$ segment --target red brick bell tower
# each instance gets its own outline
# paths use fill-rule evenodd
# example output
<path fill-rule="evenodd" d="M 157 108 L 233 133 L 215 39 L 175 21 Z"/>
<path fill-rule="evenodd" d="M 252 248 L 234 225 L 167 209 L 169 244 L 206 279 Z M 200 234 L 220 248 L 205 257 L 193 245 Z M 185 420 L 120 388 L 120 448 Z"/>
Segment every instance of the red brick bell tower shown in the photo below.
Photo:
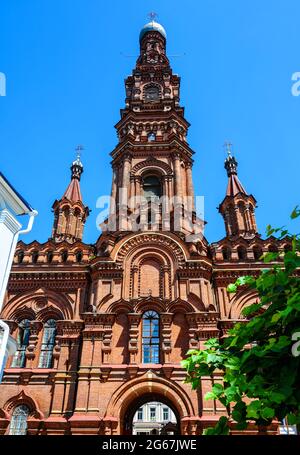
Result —
<path fill-rule="evenodd" d="M 80 182 L 83 166 L 79 155 L 71 165 L 71 181 L 62 198 L 54 202 L 53 209 L 55 218 L 51 238 L 46 242 L 18 243 L 1 317 L 9 324 L 12 335 L 18 340 L 18 351 L 14 359 L 8 360 L 0 389 L 0 434 L 90 434 L 132 434 L 134 416 L 147 403 L 158 402 L 171 409 L 177 421 L 171 425 L 175 433 L 192 435 L 201 434 L 204 428 L 215 423 L 226 411 L 221 404 L 204 398 L 214 382 L 221 382 L 223 376 L 203 377 L 198 391 L 183 382 L 187 374 L 180 363 L 189 348 L 202 349 L 206 340 L 212 337 L 223 337 L 236 321 L 243 319 L 242 308 L 257 301 L 257 295 L 245 288 L 234 295 L 227 293 L 227 285 L 242 275 L 255 275 L 266 266 L 260 259 L 264 251 L 289 248 L 288 240 L 262 239 L 257 232 L 254 212 L 257 201 L 245 191 L 237 175 L 237 162 L 230 152 L 225 162 L 228 178 L 227 194 L 218 208 L 225 221 L 226 236 L 210 245 L 203 236 L 194 235 L 194 225 L 201 224 L 195 214 L 192 172 L 194 153 L 186 140 L 189 126 L 180 103 L 180 78 L 173 73 L 166 52 L 167 38 L 165 29 L 153 19 L 141 29 L 139 39 L 140 53 L 132 73 L 125 81 L 126 96 L 120 119 L 116 126 L 118 142 L 111 154 L 112 166 L 111 209 L 100 236 L 93 246 L 83 242 L 83 228 L 89 212 L 81 197 Z M 257 429 L 247 429 L 254 434 Z"/>
<path fill-rule="evenodd" d="M 152 22 L 140 32 L 140 54 L 132 74 L 125 81 L 125 89 L 126 93 L 125 108 L 121 109 L 121 118 L 116 127 L 119 143 L 111 154 L 112 158 L 113 178 L 111 195 L 117 205 L 110 211 L 116 215 L 108 224 L 109 231 L 132 231 L 134 221 L 140 230 L 167 230 L 174 229 L 174 209 L 176 205 L 185 202 L 187 211 L 193 212 L 194 194 L 192 176 L 193 152 L 186 141 L 189 124 L 184 117 L 184 109 L 179 105 L 180 87 L 180 78 L 172 72 L 166 53 L 166 33 L 162 26 Z M 162 198 L 160 207 L 152 208 L 157 216 L 149 216 L 149 202 L 152 197 L 153 207 L 156 199 Z M 120 218 L 120 212 L 127 215 Z M 129 198 L 130 204 L 125 203 Z M 151 221 L 151 227 L 147 221 Z"/>

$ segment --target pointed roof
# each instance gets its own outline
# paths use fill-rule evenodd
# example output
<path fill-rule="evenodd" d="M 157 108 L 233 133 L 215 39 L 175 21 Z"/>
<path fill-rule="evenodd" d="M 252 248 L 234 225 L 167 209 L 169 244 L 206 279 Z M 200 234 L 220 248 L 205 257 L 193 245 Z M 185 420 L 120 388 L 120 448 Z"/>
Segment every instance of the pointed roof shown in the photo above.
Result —
<path fill-rule="evenodd" d="M 229 176 L 226 194 L 226 196 L 228 196 L 232 197 L 240 193 L 247 194 L 245 189 L 238 178 L 239 177 L 235 174 L 233 174 Z"/>
<path fill-rule="evenodd" d="M 81 201 L 82 203 L 82 197 L 80 188 L 80 184 L 78 179 L 72 178 L 72 179 L 67 188 L 63 196 L 63 198 L 65 198 L 71 201 L 72 202 L 76 202 Z"/>
<path fill-rule="evenodd" d="M 229 143 L 225 143 L 226 148 L 227 146 L 227 151 L 228 155 L 225 161 L 224 166 L 227 172 L 228 178 L 228 183 L 227 187 L 226 196 L 233 197 L 240 193 L 247 195 L 247 193 L 245 189 L 241 183 L 237 175 L 237 169 L 238 163 L 236 160 L 234 156 L 232 156 L 230 146 L 232 145 Z"/>

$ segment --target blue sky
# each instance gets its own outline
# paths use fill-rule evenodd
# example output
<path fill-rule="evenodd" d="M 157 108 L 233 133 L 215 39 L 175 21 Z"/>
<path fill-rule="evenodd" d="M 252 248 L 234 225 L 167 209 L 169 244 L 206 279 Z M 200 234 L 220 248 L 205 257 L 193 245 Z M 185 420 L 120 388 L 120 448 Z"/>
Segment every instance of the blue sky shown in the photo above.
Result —
<path fill-rule="evenodd" d="M 119 120 L 119 109 L 124 106 L 124 79 L 133 69 L 138 51 L 138 36 L 149 11 L 156 11 L 167 32 L 167 50 L 174 73 L 181 75 L 181 103 L 185 108 L 186 119 L 191 123 L 188 139 L 196 154 L 193 175 L 196 194 L 205 196 L 206 237 L 212 242 L 224 237 L 223 221 L 216 208 L 224 196 L 227 180 L 223 166 L 225 155 L 222 144 L 229 139 L 239 163 L 239 176 L 247 191 L 255 196 L 258 202 L 257 219 L 259 230 L 263 235 L 268 222 L 276 226 L 285 224 L 294 206 L 299 203 L 300 130 L 299 126 L 300 98 L 291 95 L 292 74 L 300 70 L 299 45 L 300 0 L 225 0 L 166 0 L 156 1 L 136 0 L 104 2 L 97 0 L 12 0 L 5 2 L 0 2 L 0 69 L 7 77 L 7 97 L 0 97 L 0 169 L 17 189 L 39 213 L 32 232 L 25 240 L 45 241 L 50 237 L 53 218 L 51 208 L 53 201 L 61 197 L 70 179 L 69 168 L 77 143 L 85 146 L 82 158 L 85 168 L 81 184 L 84 201 L 93 210 L 86 224 L 84 241 L 95 242 L 99 234 L 95 222 L 98 211 L 95 206 L 97 197 L 110 192 L 111 185 L 110 152 L 118 142 L 113 125 Z"/>

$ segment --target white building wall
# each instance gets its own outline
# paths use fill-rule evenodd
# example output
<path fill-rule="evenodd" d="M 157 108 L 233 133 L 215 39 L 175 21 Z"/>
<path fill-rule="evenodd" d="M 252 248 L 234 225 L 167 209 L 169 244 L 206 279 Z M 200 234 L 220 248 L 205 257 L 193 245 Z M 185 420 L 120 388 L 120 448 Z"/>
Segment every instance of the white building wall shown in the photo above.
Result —
<path fill-rule="evenodd" d="M 170 422 L 176 425 L 177 421 L 176 417 L 172 409 L 163 403 L 159 402 L 148 402 L 139 408 L 136 412 L 133 419 L 133 434 L 140 434 L 138 433 L 150 434 L 155 429 L 158 435 L 164 426 Z M 139 410 L 142 410 L 142 419 L 139 419 Z M 151 416 L 151 409 L 155 410 L 155 416 Z M 168 410 L 168 415 L 164 414 L 164 410 Z"/>

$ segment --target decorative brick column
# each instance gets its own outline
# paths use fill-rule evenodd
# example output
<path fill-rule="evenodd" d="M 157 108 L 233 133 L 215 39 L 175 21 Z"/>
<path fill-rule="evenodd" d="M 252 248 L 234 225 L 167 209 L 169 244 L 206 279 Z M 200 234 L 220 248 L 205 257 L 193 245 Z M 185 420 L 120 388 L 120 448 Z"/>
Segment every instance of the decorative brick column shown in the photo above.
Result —
<path fill-rule="evenodd" d="M 123 188 L 129 188 L 130 176 L 130 168 L 131 158 L 129 154 L 127 154 L 124 158 L 123 172 L 122 179 L 122 184 Z"/>
<path fill-rule="evenodd" d="M 134 176 L 131 175 L 130 178 L 130 195 L 129 193 L 128 198 L 132 198 L 136 196 L 135 191 L 135 180 Z"/>
<path fill-rule="evenodd" d="M 170 363 L 170 354 L 172 349 L 171 336 L 171 327 L 173 315 L 173 313 L 160 313 L 161 328 L 161 332 L 162 350 L 163 356 L 162 363 Z"/>
<path fill-rule="evenodd" d="M 100 381 L 107 380 L 110 370 L 102 366 L 110 362 L 111 345 L 113 325 L 115 318 L 115 314 L 99 314 L 95 315 L 90 313 L 83 314 L 85 325 L 83 332 L 83 343 L 82 354 L 78 376 L 78 388 L 75 413 L 79 414 L 83 412 L 97 413 L 99 411 Z"/>
<path fill-rule="evenodd" d="M 136 175 L 134 176 L 135 188 L 135 194 L 137 197 L 141 196 L 141 180 L 142 180 L 140 175 Z"/>
<path fill-rule="evenodd" d="M 116 205 L 117 189 L 117 172 L 116 168 L 113 168 L 112 184 L 111 193 L 111 197 L 113 201 L 113 204 L 110 205 L 110 214 L 112 215 L 115 211 L 114 209 L 113 211 L 114 205 L 115 203 Z"/>
<path fill-rule="evenodd" d="M 108 313 L 109 314 L 101 314 L 100 317 L 100 322 L 103 335 L 102 338 L 102 362 L 100 363 L 106 364 L 110 363 L 110 357 L 112 346 L 111 347 L 113 323 L 114 325 L 116 315 L 111 313 L 112 314 Z"/>
<path fill-rule="evenodd" d="M 138 274 L 139 270 L 137 265 L 134 265 L 132 268 L 132 275 L 131 290 L 131 294 L 133 299 L 139 298 L 138 297 Z"/>
<path fill-rule="evenodd" d="M 54 385 L 53 398 L 51 410 L 51 416 L 61 415 L 63 413 L 71 414 L 73 412 L 73 408 L 75 401 L 75 396 L 77 372 L 80 337 L 83 326 L 82 321 L 77 321 L 63 320 L 61 321 L 57 321 L 57 338 L 59 350 L 59 355 L 57 369 L 54 379 Z"/>
<path fill-rule="evenodd" d="M 194 209 L 194 192 L 192 176 L 192 163 L 187 163 L 186 166 L 187 187 L 188 204 L 188 208 L 189 212 L 192 212 Z"/>
<path fill-rule="evenodd" d="M 164 298 L 166 299 L 170 299 L 170 268 L 168 265 L 164 265 L 162 269 L 163 275 L 163 280 Z"/>
<path fill-rule="evenodd" d="M 190 349 L 204 349 L 204 342 L 210 338 L 219 337 L 219 330 L 217 326 L 218 321 L 219 317 L 217 312 L 201 312 L 197 313 L 187 313 L 186 318 L 189 325 L 189 335 L 190 339 L 189 344 Z"/>
<path fill-rule="evenodd" d="M 171 196 L 172 198 L 170 187 L 170 183 L 172 179 L 172 175 L 164 175 L 163 178 L 163 189 L 164 201 L 164 205 L 162 209 L 162 229 L 168 231 L 170 230 L 170 222 L 171 200 Z"/>
<path fill-rule="evenodd" d="M 139 326 L 142 314 L 138 313 L 128 313 L 129 331 L 129 345 L 128 349 L 130 354 L 130 364 L 135 364 L 139 363 L 138 354 L 139 348 L 138 350 L 139 344 Z"/>
<path fill-rule="evenodd" d="M 179 153 L 175 153 L 174 155 L 174 159 L 175 179 L 175 196 L 182 197 L 182 191 L 181 174 L 180 155 Z"/>
<path fill-rule="evenodd" d="M 29 343 L 26 350 L 26 364 L 27 368 L 39 367 L 38 366 L 38 357 L 35 362 L 35 359 L 37 351 L 36 349 L 39 339 L 39 334 L 43 327 L 43 325 L 41 321 L 31 321 L 30 324 L 30 332 Z"/>

